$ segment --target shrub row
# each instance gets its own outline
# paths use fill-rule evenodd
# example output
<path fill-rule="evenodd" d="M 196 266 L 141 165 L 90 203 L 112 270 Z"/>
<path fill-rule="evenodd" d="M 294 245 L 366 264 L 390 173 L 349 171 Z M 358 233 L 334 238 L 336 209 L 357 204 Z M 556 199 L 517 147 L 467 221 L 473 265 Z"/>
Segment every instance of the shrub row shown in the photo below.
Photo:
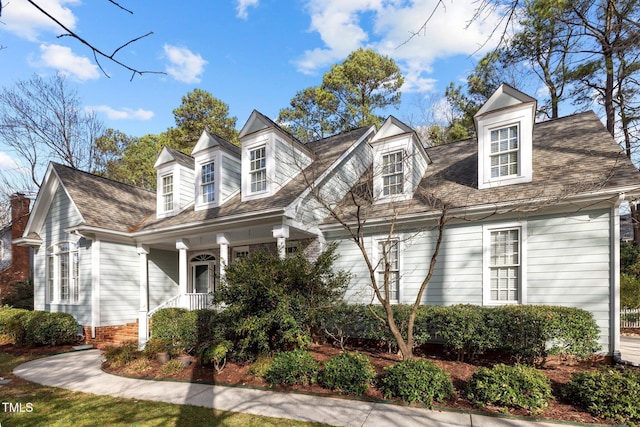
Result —
<path fill-rule="evenodd" d="M 528 305 L 485 307 L 473 305 L 433 306 L 419 306 L 414 329 L 414 341 L 417 346 L 433 340 L 442 342 L 462 360 L 490 350 L 504 351 L 519 361 L 529 363 L 545 359 L 549 354 L 568 355 L 585 358 L 599 350 L 598 340 L 600 331 L 591 314 L 585 310 L 569 307 Z M 394 343 L 393 338 L 378 317 L 384 318 L 383 308 L 379 306 L 341 304 L 316 311 L 314 328 L 317 332 L 342 343 L 346 339 L 365 339 Z M 410 307 L 403 305 L 393 306 L 394 316 L 406 338 Z"/>
<path fill-rule="evenodd" d="M 30 345 L 38 346 L 71 344 L 75 341 L 78 329 L 78 324 L 72 315 L 66 313 L 62 313 L 39 311 L 31 311 L 24 309 L 20 309 L 4 307 L 0 309 L 0 333 L 10 336 L 14 343 L 19 346 Z"/>

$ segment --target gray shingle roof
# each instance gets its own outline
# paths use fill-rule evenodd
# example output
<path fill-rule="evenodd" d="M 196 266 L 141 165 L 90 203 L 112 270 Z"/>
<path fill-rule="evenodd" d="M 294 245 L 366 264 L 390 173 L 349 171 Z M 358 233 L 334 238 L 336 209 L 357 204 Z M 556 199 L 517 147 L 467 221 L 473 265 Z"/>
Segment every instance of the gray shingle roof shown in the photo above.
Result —
<path fill-rule="evenodd" d="M 53 169 L 72 199 L 85 221 L 84 225 L 123 232 L 129 232 L 136 231 L 147 216 L 155 216 L 156 202 L 156 193 L 111 180 L 55 163 L 52 163 Z"/>
<path fill-rule="evenodd" d="M 395 214 L 413 214 L 433 211 L 434 200 L 440 201 L 450 208 L 457 208 L 490 205 L 515 204 L 518 210 L 537 209 L 545 205 L 556 203 L 570 196 L 635 186 L 636 191 L 640 190 L 640 175 L 592 111 L 536 124 L 533 135 L 533 177 L 532 182 L 478 190 L 478 159 L 477 140 L 471 139 L 426 149 L 433 162 L 429 167 L 413 199 L 401 202 L 376 204 L 368 213 L 368 217 L 377 217 Z"/>

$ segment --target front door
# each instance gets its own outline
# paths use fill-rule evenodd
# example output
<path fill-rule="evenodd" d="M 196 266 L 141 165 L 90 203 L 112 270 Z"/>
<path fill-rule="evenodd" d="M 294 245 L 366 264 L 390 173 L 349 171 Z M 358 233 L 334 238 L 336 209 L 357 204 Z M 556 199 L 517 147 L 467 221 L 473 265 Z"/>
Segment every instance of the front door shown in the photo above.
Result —
<path fill-rule="evenodd" d="M 207 254 L 203 254 L 192 257 L 190 262 L 191 268 L 191 278 L 192 292 L 197 293 L 207 293 L 214 292 L 216 287 L 216 259 L 213 255 Z"/>

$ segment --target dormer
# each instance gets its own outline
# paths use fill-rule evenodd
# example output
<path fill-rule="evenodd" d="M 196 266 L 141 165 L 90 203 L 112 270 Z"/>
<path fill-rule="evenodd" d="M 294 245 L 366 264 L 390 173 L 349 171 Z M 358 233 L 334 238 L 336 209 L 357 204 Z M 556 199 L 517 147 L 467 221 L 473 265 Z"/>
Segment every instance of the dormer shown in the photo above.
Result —
<path fill-rule="evenodd" d="M 378 131 L 369 142 L 373 150 L 373 191 L 375 203 L 384 203 L 411 199 L 431 161 L 423 146 L 419 137 L 413 129 L 393 116 L 389 116 Z"/>
<path fill-rule="evenodd" d="M 191 157 L 174 149 L 165 146 L 162 150 L 154 166 L 157 172 L 157 218 L 163 218 L 175 215 L 188 205 L 194 202 L 194 159 Z"/>
<path fill-rule="evenodd" d="M 205 130 L 202 134 L 192 152 L 195 163 L 195 210 L 214 208 L 220 206 L 239 191 L 241 187 L 241 149 L 221 137 Z"/>
<path fill-rule="evenodd" d="M 239 134 L 239 138 L 242 143 L 241 151 L 242 169 L 241 179 L 242 183 L 241 196 L 242 201 L 252 200 L 269 197 L 275 194 L 305 168 L 311 164 L 313 157 L 310 151 L 301 143 L 271 120 L 262 114 L 254 110 Z"/>
<path fill-rule="evenodd" d="M 531 182 L 533 173 L 532 168 L 532 139 L 536 108 L 536 100 L 506 84 L 502 84 L 479 110 L 474 117 L 478 141 L 478 189 L 484 189 L 507 185 Z"/>

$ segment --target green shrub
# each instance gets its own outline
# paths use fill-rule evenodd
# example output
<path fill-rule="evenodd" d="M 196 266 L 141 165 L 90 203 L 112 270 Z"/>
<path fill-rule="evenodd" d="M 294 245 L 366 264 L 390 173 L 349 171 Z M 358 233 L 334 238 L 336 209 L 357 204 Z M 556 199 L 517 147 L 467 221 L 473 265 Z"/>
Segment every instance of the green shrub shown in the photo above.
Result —
<path fill-rule="evenodd" d="M 176 353 L 189 352 L 195 348 L 198 342 L 197 312 L 181 308 L 164 308 L 153 314 L 151 324 L 151 335 L 153 338 L 163 340 L 170 343 L 172 352 Z"/>
<path fill-rule="evenodd" d="M 386 372 L 381 381 L 381 386 L 384 396 L 388 398 L 393 397 L 402 399 L 410 403 L 416 402 L 420 402 L 429 407 L 433 407 L 433 402 L 443 402 L 444 400 L 454 396 L 453 386 L 448 374 L 432 362 L 420 359 L 410 359 L 399 362 L 392 366 L 385 369 Z"/>
<path fill-rule="evenodd" d="M 160 374 L 164 376 L 169 376 L 176 375 L 182 371 L 185 367 L 181 361 L 177 359 L 172 359 L 162 365 L 160 369 Z"/>
<path fill-rule="evenodd" d="M 591 372 L 579 372 L 572 374 L 570 382 L 566 384 L 562 391 L 563 396 L 574 404 L 585 409 L 594 416 L 607 418 L 617 422 L 628 423 L 640 423 L 640 371 L 628 369 L 620 370 L 610 368 Z"/>
<path fill-rule="evenodd" d="M 467 396 L 475 406 L 483 407 L 489 404 L 511 408 L 521 408 L 526 409 L 533 413 L 537 413 L 548 406 L 548 400 L 552 398 L 551 388 L 549 379 L 541 372 L 532 367 L 518 364 L 511 366 L 499 364 L 491 368 L 479 367 L 473 375 L 467 386 Z"/>
<path fill-rule="evenodd" d="M 341 354 L 331 358 L 324 363 L 324 368 L 319 377 L 319 382 L 324 386 L 333 390 L 339 390 L 345 393 L 360 396 L 367 390 L 371 382 L 375 378 L 376 373 L 368 357 L 358 352 L 350 353 L 346 351 Z"/>
<path fill-rule="evenodd" d="M 620 301 L 622 309 L 640 309 L 640 276 L 622 273 L 620 277 Z"/>
<path fill-rule="evenodd" d="M 264 378 L 267 383 L 274 386 L 283 384 L 287 385 L 302 384 L 312 384 L 316 382 L 317 376 L 319 369 L 319 365 L 313 358 L 312 354 L 306 350 L 296 349 L 291 351 L 278 354 L 274 358 L 271 364 L 265 373 Z"/>
<path fill-rule="evenodd" d="M 48 345 L 56 345 L 71 344 L 76 341 L 78 330 L 78 324 L 74 317 L 68 313 L 36 311 L 31 311 L 25 319 L 26 342 L 31 345 L 41 346 Z"/>
<path fill-rule="evenodd" d="M 0 303 L 16 308 L 26 309 L 30 311 L 34 309 L 34 287 L 32 281 L 28 280 L 23 282 L 16 282 L 11 284 L 13 291 L 8 296 L 4 297 Z"/>
<path fill-rule="evenodd" d="M 591 313 L 585 310 L 568 307 L 553 306 L 548 308 L 550 319 L 550 338 L 547 342 L 547 353 L 566 356 L 571 355 L 584 360 L 601 349 L 598 342 L 600 331 Z"/>
<path fill-rule="evenodd" d="M 216 302 L 226 304 L 225 314 L 230 331 L 223 335 L 235 343 L 234 357 L 245 360 L 253 360 L 261 354 L 287 351 L 296 348 L 305 348 L 311 341 L 310 328 L 312 315 L 316 308 L 339 302 L 344 292 L 348 278 L 347 274 L 333 272 L 332 264 L 335 258 L 335 245 L 326 250 L 313 262 L 309 261 L 301 250 L 296 256 L 281 259 L 276 253 L 256 252 L 245 258 L 237 259 L 226 267 L 224 285 L 214 295 Z"/>
<path fill-rule="evenodd" d="M 138 350 L 136 341 L 131 341 L 119 346 L 110 346 L 105 349 L 104 354 L 104 358 L 109 365 L 113 367 L 120 367 L 140 358 L 143 353 Z"/>
<path fill-rule="evenodd" d="M 256 360 L 250 365 L 248 372 L 250 374 L 263 379 L 267 371 L 273 360 L 273 357 L 267 354 L 258 356 Z"/>
<path fill-rule="evenodd" d="M 28 315 L 29 311 L 25 309 L 19 309 L 6 306 L 2 306 L 0 309 L 0 334 L 7 334 L 17 345 L 19 340 L 23 341 L 26 334 L 21 318 Z"/>
<path fill-rule="evenodd" d="M 217 373 L 221 373 L 226 364 L 227 357 L 234 344 L 230 341 L 224 340 L 219 342 L 212 342 L 201 347 L 200 352 L 200 359 L 203 364 L 212 364 Z"/>
<path fill-rule="evenodd" d="M 476 355 L 482 353 L 488 349 L 496 348 L 498 341 L 498 329 L 488 322 L 485 315 L 487 308 L 475 305 L 455 305 L 442 307 L 431 307 L 425 319 L 429 330 L 444 341 L 444 345 L 455 353 L 459 361 L 472 358 Z"/>

